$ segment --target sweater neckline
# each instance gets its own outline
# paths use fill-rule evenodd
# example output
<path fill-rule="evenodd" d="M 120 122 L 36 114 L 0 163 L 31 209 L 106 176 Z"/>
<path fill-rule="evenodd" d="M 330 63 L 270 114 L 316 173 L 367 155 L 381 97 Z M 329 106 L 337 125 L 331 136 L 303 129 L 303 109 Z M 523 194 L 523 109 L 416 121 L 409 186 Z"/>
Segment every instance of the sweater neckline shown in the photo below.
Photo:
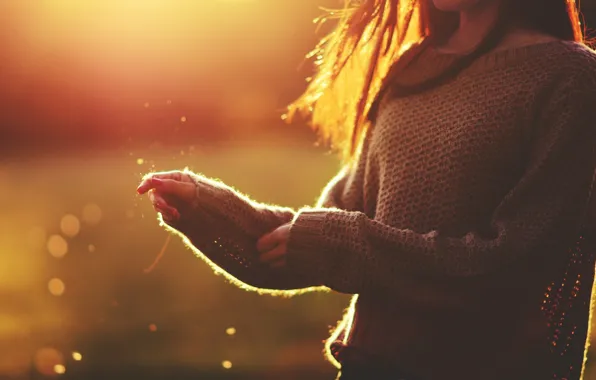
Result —
<path fill-rule="evenodd" d="M 390 81 L 395 88 L 411 89 L 426 85 L 430 81 L 446 72 L 460 60 L 466 57 L 466 54 L 443 52 L 429 44 L 425 46 L 418 46 L 422 50 L 402 68 L 393 74 Z M 556 46 L 568 46 L 577 42 L 562 40 L 552 40 L 548 41 L 501 49 L 492 50 L 478 57 L 458 75 L 480 72 L 500 67 L 512 65 L 548 51 L 557 50 Z"/>
<path fill-rule="evenodd" d="M 475 59 L 469 68 L 487 69 L 500 65 L 507 65 L 524 59 L 537 53 L 547 50 L 551 50 L 554 46 L 576 44 L 574 41 L 561 40 L 557 39 L 535 43 L 493 50 Z M 421 56 L 423 59 L 437 62 L 442 61 L 453 62 L 467 56 L 469 54 L 444 52 L 433 46 L 429 46 Z"/>

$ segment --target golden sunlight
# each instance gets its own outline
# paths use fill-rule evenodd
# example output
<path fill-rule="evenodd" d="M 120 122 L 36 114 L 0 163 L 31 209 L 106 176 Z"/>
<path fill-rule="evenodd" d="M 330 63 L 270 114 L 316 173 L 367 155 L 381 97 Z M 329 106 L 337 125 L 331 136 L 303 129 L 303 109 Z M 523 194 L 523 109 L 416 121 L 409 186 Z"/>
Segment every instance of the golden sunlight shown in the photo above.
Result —
<path fill-rule="evenodd" d="M 64 374 L 66 371 L 66 369 L 64 365 L 60 364 L 56 364 L 54 367 L 54 372 L 57 374 Z"/>
<path fill-rule="evenodd" d="M 43 248 L 46 243 L 47 236 L 46 232 L 44 228 L 39 226 L 35 226 L 29 230 L 27 241 L 30 248 L 34 250 L 38 250 Z"/>
<path fill-rule="evenodd" d="M 101 220 L 102 216 L 102 212 L 101 207 L 94 203 L 90 203 L 85 205 L 82 211 L 82 220 L 90 225 L 97 225 Z"/>
<path fill-rule="evenodd" d="M 222 367 L 226 369 L 231 369 L 232 367 L 232 362 L 228 360 L 226 360 L 222 362 Z"/>
<path fill-rule="evenodd" d="M 47 244 L 47 248 L 49 252 L 53 257 L 60 258 L 64 257 L 68 251 L 68 244 L 66 240 L 60 235 L 53 235 L 48 238 Z"/>
<path fill-rule="evenodd" d="M 57 350 L 48 346 L 47 348 L 43 348 L 37 351 L 34 358 L 34 364 L 37 371 L 43 375 L 49 376 L 53 375 L 57 373 L 56 368 L 60 370 L 64 367 L 64 359 L 62 354 Z"/>
<path fill-rule="evenodd" d="M 71 214 L 67 214 L 61 219 L 60 226 L 61 230 L 63 234 L 69 237 L 73 237 L 77 235 L 80 231 L 80 223 L 79 219 L 75 216 Z"/>
<path fill-rule="evenodd" d="M 51 294 L 55 296 L 60 296 L 64 293 L 65 289 L 65 285 L 63 281 L 61 279 L 57 278 L 52 278 L 48 283 L 48 289 Z"/>

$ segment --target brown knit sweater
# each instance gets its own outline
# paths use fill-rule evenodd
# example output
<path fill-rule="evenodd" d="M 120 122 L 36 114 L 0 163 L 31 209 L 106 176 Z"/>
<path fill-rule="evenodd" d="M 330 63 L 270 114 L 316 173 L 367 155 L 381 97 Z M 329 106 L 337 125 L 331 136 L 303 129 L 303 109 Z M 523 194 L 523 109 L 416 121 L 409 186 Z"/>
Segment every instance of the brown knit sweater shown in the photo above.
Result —
<path fill-rule="evenodd" d="M 198 198 L 169 230 L 181 232 L 195 252 L 238 285 L 263 292 L 282 293 L 326 288 L 358 296 L 329 342 L 332 353 L 338 361 L 371 361 L 388 368 L 395 367 L 420 379 L 577 379 L 581 370 L 594 268 L 594 245 L 587 212 L 596 165 L 596 53 L 580 44 L 557 41 L 488 53 L 447 83 L 424 92 L 402 97 L 389 86 L 354 164 L 343 169 L 327 186 L 317 206 L 297 211 L 256 203 L 223 184 L 195 174 Z M 259 263 L 255 243 L 260 236 L 287 222 L 292 222 L 285 269 L 272 269 Z M 454 58 L 431 49 L 391 81 L 396 88 L 416 82 Z"/>

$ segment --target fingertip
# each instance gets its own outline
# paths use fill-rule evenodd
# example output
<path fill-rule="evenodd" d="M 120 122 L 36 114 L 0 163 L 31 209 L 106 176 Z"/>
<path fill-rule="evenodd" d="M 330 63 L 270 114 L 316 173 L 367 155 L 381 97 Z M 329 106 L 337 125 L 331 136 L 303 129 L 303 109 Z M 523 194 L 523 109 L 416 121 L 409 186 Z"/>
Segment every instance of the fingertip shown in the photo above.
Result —
<path fill-rule="evenodd" d="M 152 186 L 151 181 L 151 177 L 148 177 L 143 179 L 137 188 L 137 192 L 140 194 L 143 194 L 150 190 Z"/>

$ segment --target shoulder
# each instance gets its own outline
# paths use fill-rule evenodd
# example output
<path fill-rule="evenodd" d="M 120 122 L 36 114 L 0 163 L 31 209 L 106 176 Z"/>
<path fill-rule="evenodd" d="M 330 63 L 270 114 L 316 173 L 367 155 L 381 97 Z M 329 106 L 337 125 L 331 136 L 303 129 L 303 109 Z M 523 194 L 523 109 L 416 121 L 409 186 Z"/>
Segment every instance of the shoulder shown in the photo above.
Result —
<path fill-rule="evenodd" d="M 596 51 L 585 44 L 571 41 L 557 40 L 531 47 L 533 53 L 526 56 L 523 62 L 518 68 L 526 78 L 531 78 L 532 84 L 528 86 L 533 94 L 536 108 L 556 108 L 566 107 L 570 103 L 580 103 L 584 105 L 595 105 L 591 107 L 596 113 Z"/>
<path fill-rule="evenodd" d="M 551 53 L 552 66 L 548 68 L 550 78 L 546 83 L 542 93 L 538 93 L 539 105 L 542 109 L 540 113 L 542 124 L 556 126 L 555 130 L 578 131 L 589 131 L 592 141 L 596 129 L 592 128 L 596 115 L 596 52 L 586 45 L 574 42 L 565 41 L 559 43 Z"/>
<path fill-rule="evenodd" d="M 588 91 L 596 94 L 596 51 L 590 47 L 584 44 L 571 41 L 557 41 L 547 53 L 551 66 L 549 71 L 552 71 L 553 77 L 558 85 L 564 87 L 568 87 L 573 86 L 584 91 Z"/>

